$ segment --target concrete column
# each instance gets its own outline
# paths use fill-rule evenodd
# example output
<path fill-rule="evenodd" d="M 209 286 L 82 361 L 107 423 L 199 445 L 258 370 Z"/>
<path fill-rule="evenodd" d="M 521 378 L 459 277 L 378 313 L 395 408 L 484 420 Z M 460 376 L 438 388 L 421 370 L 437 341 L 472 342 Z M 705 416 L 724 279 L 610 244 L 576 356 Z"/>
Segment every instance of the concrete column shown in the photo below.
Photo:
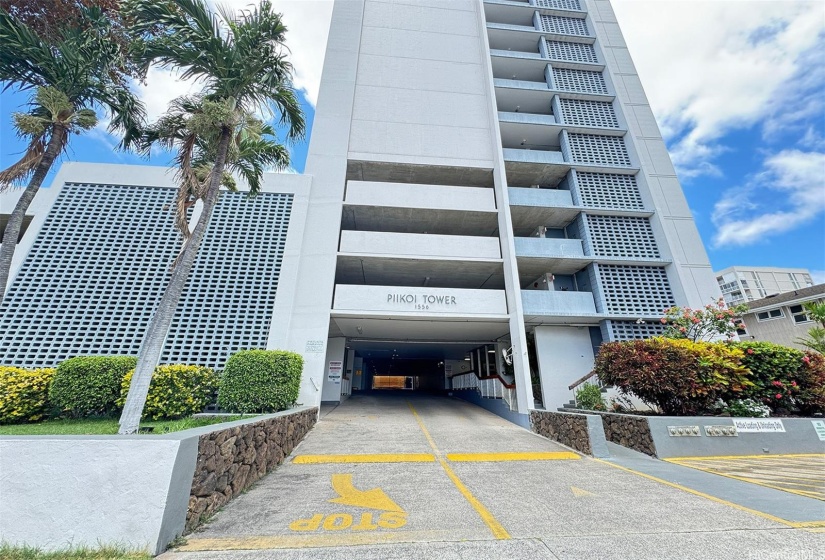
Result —
<path fill-rule="evenodd" d="M 491 124 L 494 166 L 493 172 L 494 188 L 498 210 L 498 219 L 501 250 L 503 261 L 506 299 L 510 319 L 509 324 L 518 408 L 517 413 L 527 414 L 534 406 L 522 306 L 518 271 L 513 237 L 512 220 L 510 213 L 507 183 L 506 179 L 493 81 L 492 65 L 489 54 L 489 42 L 487 37 L 482 0 L 476 2 L 478 22 L 484 47 L 482 59 L 483 67 L 487 75 L 488 114 Z"/>
<path fill-rule="evenodd" d="M 594 363 L 594 355 L 588 327 L 552 326 L 537 326 L 535 330 L 535 341 L 540 373 L 544 406 L 546 410 L 552 411 L 561 406 L 572 398 L 573 394 L 568 388 L 571 383 L 592 371 Z"/>
<path fill-rule="evenodd" d="M 325 363 L 325 373 L 323 381 L 321 402 L 341 402 L 341 391 L 342 375 L 344 371 L 344 364 L 346 356 L 346 338 L 342 337 L 328 339 Z"/>

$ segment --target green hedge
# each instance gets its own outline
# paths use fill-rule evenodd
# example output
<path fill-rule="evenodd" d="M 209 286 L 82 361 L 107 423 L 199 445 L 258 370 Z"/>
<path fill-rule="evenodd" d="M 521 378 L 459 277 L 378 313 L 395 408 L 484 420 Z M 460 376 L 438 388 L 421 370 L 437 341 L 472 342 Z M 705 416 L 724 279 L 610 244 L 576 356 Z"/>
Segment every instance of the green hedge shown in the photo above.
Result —
<path fill-rule="evenodd" d="M 218 403 L 221 408 L 228 411 L 241 413 L 281 411 L 291 407 L 297 399 L 303 367 L 303 358 L 298 354 L 286 351 L 246 350 L 232 355 L 227 362 L 220 381 Z"/>
<path fill-rule="evenodd" d="M 742 408 L 745 402 L 762 403 L 773 411 L 807 414 L 825 412 L 825 357 L 815 352 L 806 352 L 768 342 L 694 342 L 683 339 L 653 338 L 645 340 L 606 343 L 601 346 L 594 368 L 602 384 L 614 385 L 623 393 L 633 394 L 666 414 L 687 415 L 718 412 L 722 402 L 733 409 Z"/>
<path fill-rule="evenodd" d="M 52 404 L 69 417 L 80 417 L 90 415 L 114 415 L 119 409 L 117 402 L 120 394 L 123 377 L 136 366 L 137 358 L 130 356 L 81 356 L 66 360 L 58 366 L 49 389 L 49 398 Z"/>
<path fill-rule="evenodd" d="M 750 373 L 741 364 L 742 352 L 726 345 L 691 341 L 684 339 L 650 338 L 652 339 L 605 343 L 601 346 L 593 369 L 603 384 L 616 386 L 621 392 L 635 395 L 648 404 L 669 415 L 694 415 L 711 409 L 720 398 L 741 395 L 751 384 L 748 379 Z"/>
<path fill-rule="evenodd" d="M 0 366 L 0 424 L 38 421 L 49 413 L 48 391 L 49 385 L 53 377 L 55 370 L 50 368 L 34 369 L 28 369 L 10 366 Z"/>
<path fill-rule="evenodd" d="M 791 408 L 799 395 L 800 387 L 797 379 L 798 373 L 803 365 L 803 358 L 806 352 L 766 341 L 746 341 L 735 344 L 743 351 L 743 364 L 751 370 L 753 377 L 754 387 L 748 391 L 748 396 L 767 405 L 774 411 L 781 408 L 787 409 Z"/>
<path fill-rule="evenodd" d="M 192 365 L 160 365 L 154 370 L 143 412 L 143 418 L 154 420 L 187 418 L 195 413 L 202 412 L 204 408 L 214 401 L 218 385 L 218 378 L 213 369 Z M 134 371 L 133 369 L 124 376 L 121 386 L 121 393 L 117 404 L 121 409 L 124 405 Z"/>

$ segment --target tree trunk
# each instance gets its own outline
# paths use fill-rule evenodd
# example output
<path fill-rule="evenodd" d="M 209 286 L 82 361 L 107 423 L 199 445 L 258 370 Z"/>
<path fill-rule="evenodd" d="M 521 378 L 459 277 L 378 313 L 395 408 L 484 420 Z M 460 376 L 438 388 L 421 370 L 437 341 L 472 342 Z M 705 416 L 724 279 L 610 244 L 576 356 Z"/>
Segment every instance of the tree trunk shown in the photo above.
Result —
<path fill-rule="evenodd" d="M 191 236 L 185 244 L 177 264 L 173 271 L 165 292 L 148 326 L 139 351 L 137 366 L 131 381 L 124 408 L 120 420 L 119 434 L 131 434 L 138 430 L 154 369 L 158 364 L 171 323 L 184 288 L 194 264 L 197 253 L 209 223 L 219 195 L 221 180 L 232 134 L 230 129 L 225 129 L 222 133 L 218 147 L 214 170 L 201 214 Z"/>
<path fill-rule="evenodd" d="M 4 298 L 6 292 L 12 261 L 26 212 L 50 170 L 52 165 L 60 153 L 68 131 L 63 125 L 55 124 L 46 150 L 29 183 L 18 200 L 5 229 L 3 235 L 3 242 L 0 246 L 0 304 Z"/>

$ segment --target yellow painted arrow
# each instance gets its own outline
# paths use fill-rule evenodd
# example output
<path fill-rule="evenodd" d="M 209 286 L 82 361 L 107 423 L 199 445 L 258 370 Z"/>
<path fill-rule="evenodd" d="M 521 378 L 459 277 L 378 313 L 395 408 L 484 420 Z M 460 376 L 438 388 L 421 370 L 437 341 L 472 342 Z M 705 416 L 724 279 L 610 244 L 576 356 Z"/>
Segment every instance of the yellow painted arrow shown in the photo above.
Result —
<path fill-rule="evenodd" d="M 574 486 L 571 486 L 571 490 L 574 496 L 577 497 L 584 497 L 595 496 L 595 494 L 585 490 L 578 488 Z"/>
<path fill-rule="evenodd" d="M 396 512 L 404 512 L 404 510 L 399 506 L 379 488 L 374 488 L 370 490 L 362 491 L 355 488 L 352 479 L 353 474 L 333 474 L 331 480 L 333 489 L 338 493 L 340 497 L 328 500 L 329 502 L 352 506 L 385 511 Z"/>

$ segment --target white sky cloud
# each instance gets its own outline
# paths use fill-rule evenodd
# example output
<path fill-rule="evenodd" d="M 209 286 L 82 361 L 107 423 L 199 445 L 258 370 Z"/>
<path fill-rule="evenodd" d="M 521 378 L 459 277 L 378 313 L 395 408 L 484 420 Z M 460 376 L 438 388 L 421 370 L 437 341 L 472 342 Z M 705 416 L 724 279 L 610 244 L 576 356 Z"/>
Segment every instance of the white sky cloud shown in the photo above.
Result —
<path fill-rule="evenodd" d="M 283 19 L 288 29 L 286 43 L 291 52 L 289 58 L 294 67 L 294 86 L 303 92 L 308 102 L 314 106 L 317 99 L 333 4 L 333 0 L 273 0 L 274 7 L 284 15 Z M 152 67 L 147 77 L 146 84 L 136 86 L 137 93 L 146 105 L 149 121 L 153 121 L 165 112 L 170 101 L 180 96 L 197 92 L 200 86 L 190 81 L 185 83 L 170 71 Z M 240 10 L 260 2 L 253 0 L 222 0 L 220 4 Z"/>
<path fill-rule="evenodd" d="M 787 149 L 766 158 L 762 169 L 746 185 L 726 191 L 714 207 L 713 221 L 718 229 L 713 243 L 717 246 L 739 246 L 756 244 L 771 236 L 785 232 L 811 220 L 825 212 L 825 153 L 800 151 L 796 149 Z M 822 238 L 810 240 L 812 250 L 822 251 Z"/>
<path fill-rule="evenodd" d="M 652 107 L 666 138 L 670 140 L 674 162 L 682 177 L 719 173 L 712 160 L 728 147 L 718 143 L 719 138 L 734 129 L 763 122 L 770 127 L 781 121 L 786 125 L 822 114 L 822 106 L 808 95 L 812 80 L 821 89 L 825 83 L 822 76 L 825 17 L 821 1 L 792 1 L 614 0 L 613 5 Z"/>
<path fill-rule="evenodd" d="M 825 270 L 810 270 L 812 280 L 815 285 L 821 284 L 825 284 Z"/>

